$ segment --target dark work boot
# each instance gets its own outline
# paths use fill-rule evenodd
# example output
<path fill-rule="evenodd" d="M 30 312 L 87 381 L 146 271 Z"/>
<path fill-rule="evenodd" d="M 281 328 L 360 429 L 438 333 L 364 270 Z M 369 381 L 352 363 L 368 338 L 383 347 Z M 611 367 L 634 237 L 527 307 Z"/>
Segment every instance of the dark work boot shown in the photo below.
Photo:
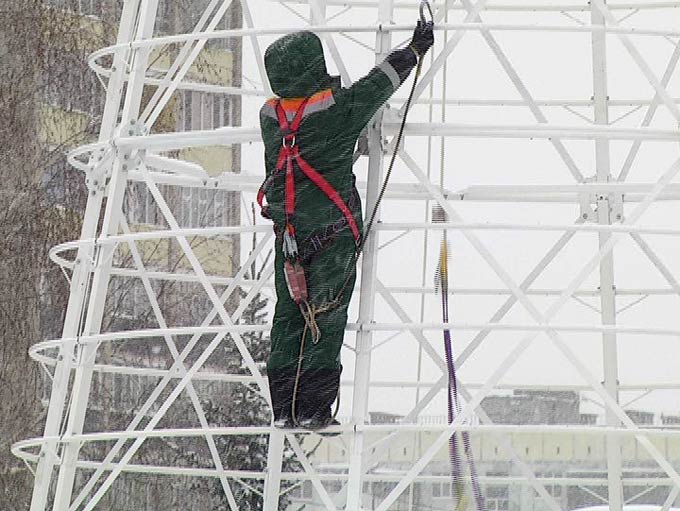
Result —
<path fill-rule="evenodd" d="M 340 380 L 341 368 L 335 369 L 323 369 L 314 369 L 304 370 L 301 376 L 297 396 L 296 411 L 298 423 L 306 429 L 317 430 L 330 426 L 339 424 L 332 418 L 332 410 L 336 401 Z"/>
<path fill-rule="evenodd" d="M 296 372 L 294 367 L 280 369 L 268 370 L 268 376 L 270 392 L 272 403 L 274 426 L 278 428 L 294 428 L 294 422 L 292 416 L 292 398 Z"/>

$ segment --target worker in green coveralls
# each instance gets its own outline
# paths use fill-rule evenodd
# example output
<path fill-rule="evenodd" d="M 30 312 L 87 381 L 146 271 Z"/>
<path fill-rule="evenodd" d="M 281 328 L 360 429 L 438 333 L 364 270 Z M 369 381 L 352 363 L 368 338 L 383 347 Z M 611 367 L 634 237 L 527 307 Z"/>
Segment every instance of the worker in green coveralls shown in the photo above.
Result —
<path fill-rule="evenodd" d="M 269 46 L 265 54 L 266 72 L 276 97 L 267 101 L 260 111 L 261 130 L 265 148 L 266 179 L 257 195 L 263 215 L 273 221 L 275 233 L 275 283 L 277 299 L 271 332 L 271 351 L 267 365 L 275 427 L 319 429 L 334 423 L 332 408 L 338 393 L 341 372 L 340 353 L 347 320 L 347 311 L 355 280 L 355 254 L 362 236 L 362 211 L 352 168 L 354 148 L 361 132 L 375 113 L 398 88 L 434 42 L 432 23 L 418 22 L 411 43 L 405 48 L 394 51 L 380 64 L 350 87 L 341 89 L 339 78 L 328 75 L 320 39 L 310 31 L 285 35 Z"/>

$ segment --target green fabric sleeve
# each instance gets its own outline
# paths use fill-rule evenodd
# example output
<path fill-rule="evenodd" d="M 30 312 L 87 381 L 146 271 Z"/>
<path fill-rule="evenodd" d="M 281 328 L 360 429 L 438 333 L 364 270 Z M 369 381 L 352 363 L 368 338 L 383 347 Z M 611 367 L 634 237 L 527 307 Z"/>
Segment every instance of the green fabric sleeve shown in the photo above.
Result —
<path fill-rule="evenodd" d="M 355 136 L 363 129 L 378 109 L 386 102 L 396 89 L 394 81 L 381 67 L 389 64 L 384 63 L 375 67 L 365 76 L 348 88 L 341 89 L 335 94 L 336 104 L 344 111 L 344 115 L 347 121 L 345 129 Z"/>

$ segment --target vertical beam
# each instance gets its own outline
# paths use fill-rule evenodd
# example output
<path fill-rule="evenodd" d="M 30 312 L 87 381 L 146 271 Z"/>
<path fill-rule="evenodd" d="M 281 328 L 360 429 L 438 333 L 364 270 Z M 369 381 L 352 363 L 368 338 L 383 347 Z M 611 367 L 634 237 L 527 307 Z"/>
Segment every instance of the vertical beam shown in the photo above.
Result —
<path fill-rule="evenodd" d="M 284 443 L 284 432 L 273 427 L 269 437 L 266 475 L 264 483 L 263 511 L 279 511 L 280 486 L 281 478 L 282 458 Z"/>
<path fill-rule="evenodd" d="M 602 32 L 593 32 L 591 37 L 592 45 L 594 122 L 599 125 L 609 125 L 609 120 L 607 83 L 606 34 Z M 606 440 L 609 506 L 612 511 L 622 511 L 623 499 L 620 439 L 614 435 L 608 435 Z M 603 325 L 613 325 L 616 321 L 616 310 L 613 253 L 611 250 L 601 261 L 599 266 L 600 284 L 601 318 Z M 618 370 L 616 333 L 604 333 L 602 337 L 603 345 L 604 387 L 618 404 Z M 611 178 L 609 141 L 605 139 L 595 139 L 596 181 L 607 184 Z M 597 220 L 600 225 L 611 225 L 611 201 L 614 197 L 599 195 L 597 199 Z M 605 18 L 595 5 L 591 5 L 591 24 L 596 25 L 605 25 Z M 608 426 L 618 428 L 621 424 L 615 412 L 607 406 L 606 411 L 606 421 Z M 606 245 L 611 237 L 611 233 L 598 234 L 600 250 Z"/>
<path fill-rule="evenodd" d="M 352 411 L 352 423 L 356 425 L 367 423 L 372 339 L 372 332 L 359 329 L 356 340 L 356 355 Z M 358 324 L 362 325 L 373 320 L 374 316 L 378 246 L 378 231 L 375 230 L 367 235 L 362 258 L 361 287 Z M 380 109 L 368 125 L 368 135 L 369 155 L 366 206 L 366 212 L 369 216 L 376 208 L 383 171 L 382 122 L 383 109 Z M 355 511 L 361 509 L 362 491 L 362 481 L 364 473 L 364 459 L 363 455 L 365 439 L 363 430 L 355 433 L 350 450 L 349 469 L 349 477 L 347 489 L 346 511 Z M 376 37 L 376 64 L 386 56 L 391 44 L 391 33 L 379 31 Z M 379 24 L 388 24 L 392 21 L 393 7 L 393 0 L 381 0 L 379 4 L 378 19 Z M 379 221 L 380 212 L 376 211 L 375 222 Z"/>
<path fill-rule="evenodd" d="M 80 333 L 81 319 L 87 298 L 90 278 L 94 255 L 94 247 L 86 243 L 79 248 L 72 275 L 69 299 L 62 334 L 62 338 L 76 338 Z M 74 365 L 75 344 L 61 344 L 54 375 L 44 432 L 45 437 L 56 438 L 61 434 L 60 430 L 68 392 L 70 375 Z M 122 95 L 128 53 L 127 49 L 119 49 L 114 53 L 113 72 L 108 82 L 107 95 L 99 138 L 99 142 L 107 140 L 112 136 L 117 122 L 117 116 Z M 32 497 L 30 511 L 44 511 L 47 506 L 48 496 L 51 485 L 54 467 L 58 460 L 59 443 L 53 440 L 45 443 L 40 451 Z M 96 237 L 99 218 L 104 196 L 103 188 L 94 186 L 88 197 L 80 239 L 92 239 Z M 132 38 L 134 17 L 140 0 L 127 0 L 123 6 L 117 39 L 117 43 L 129 42 Z M 106 161 L 100 153 L 90 159 L 94 166 L 93 172 L 99 171 Z"/>
<path fill-rule="evenodd" d="M 332 34 L 323 31 L 321 37 L 327 46 L 332 58 L 336 65 L 340 74 L 342 80 L 346 86 L 351 85 L 352 81 L 348 71 L 343 61 Z M 310 18 L 312 24 L 321 26 L 326 25 L 326 5 L 325 0 L 309 0 Z"/>
<path fill-rule="evenodd" d="M 98 348 L 97 344 L 88 344 L 80 349 L 74 379 L 67 427 L 65 437 L 82 433 L 86 415 L 91 383 L 92 372 Z M 85 323 L 83 331 L 86 336 L 99 333 L 108 289 L 112 257 L 117 245 L 105 244 L 95 254 L 94 270 Z M 127 171 L 131 163 L 131 155 L 123 151 L 117 151 L 114 158 L 110 183 L 107 190 L 108 194 L 101 231 L 101 237 L 116 235 L 120 224 L 120 218 L 127 180 Z M 122 110 L 121 124 L 125 126 L 136 121 L 140 106 L 149 52 L 150 48 L 140 48 L 131 55 L 133 66 L 128 81 L 125 99 Z M 80 446 L 78 442 L 69 442 L 64 447 L 55 493 L 53 511 L 67 511 L 70 506 Z M 146 39 L 152 35 L 159 0 L 142 0 L 138 8 L 139 16 L 134 40 Z"/>
<path fill-rule="evenodd" d="M 255 57 L 262 85 L 268 97 L 273 94 L 269 82 L 264 64 L 264 60 L 263 56 L 257 35 L 253 34 L 250 38 L 252 47 Z M 242 9 L 247 28 L 255 28 L 255 27 L 249 5 L 249 0 L 241 0 Z"/>

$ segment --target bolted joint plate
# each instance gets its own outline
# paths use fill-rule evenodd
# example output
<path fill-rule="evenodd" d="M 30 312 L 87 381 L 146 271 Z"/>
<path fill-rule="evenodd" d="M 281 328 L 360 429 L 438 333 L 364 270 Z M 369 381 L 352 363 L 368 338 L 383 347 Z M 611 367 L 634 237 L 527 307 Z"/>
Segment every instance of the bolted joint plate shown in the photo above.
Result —
<path fill-rule="evenodd" d="M 610 193 L 606 194 L 589 192 L 578 193 L 580 212 L 580 216 L 585 222 L 599 223 L 598 212 L 598 207 L 609 207 L 608 216 L 611 223 L 621 223 L 624 221 L 623 200 L 623 193 Z M 596 177 L 594 176 L 585 179 L 585 183 L 597 183 Z"/>
<path fill-rule="evenodd" d="M 138 167 L 142 160 L 142 152 L 128 150 L 122 151 L 117 147 L 114 140 L 111 140 L 108 148 L 101 148 L 91 154 L 90 161 L 90 169 L 87 174 L 86 183 L 88 189 L 92 195 L 103 193 L 106 197 L 108 186 L 115 163 L 119 162 L 121 170 L 125 172 L 132 170 Z M 119 132 L 122 136 L 143 136 L 149 132 L 143 124 L 132 119 L 130 122 L 120 127 Z"/>

